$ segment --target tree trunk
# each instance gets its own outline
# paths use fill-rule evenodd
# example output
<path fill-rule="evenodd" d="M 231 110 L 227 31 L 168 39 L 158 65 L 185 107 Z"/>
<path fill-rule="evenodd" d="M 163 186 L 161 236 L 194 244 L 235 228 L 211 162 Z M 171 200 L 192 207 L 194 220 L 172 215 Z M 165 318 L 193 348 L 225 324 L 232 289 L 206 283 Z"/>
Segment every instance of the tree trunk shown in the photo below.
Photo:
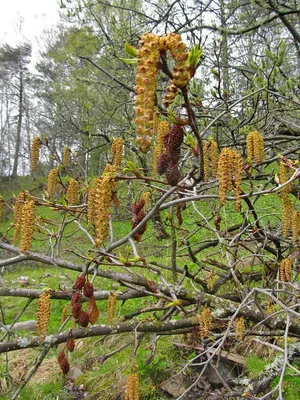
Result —
<path fill-rule="evenodd" d="M 13 177 L 18 175 L 18 167 L 20 151 L 21 137 L 22 122 L 23 114 L 23 70 L 21 67 L 20 74 L 19 82 L 20 84 L 19 90 L 18 109 L 18 116 L 17 127 L 16 142 L 15 147 L 14 162 L 12 174 Z"/>

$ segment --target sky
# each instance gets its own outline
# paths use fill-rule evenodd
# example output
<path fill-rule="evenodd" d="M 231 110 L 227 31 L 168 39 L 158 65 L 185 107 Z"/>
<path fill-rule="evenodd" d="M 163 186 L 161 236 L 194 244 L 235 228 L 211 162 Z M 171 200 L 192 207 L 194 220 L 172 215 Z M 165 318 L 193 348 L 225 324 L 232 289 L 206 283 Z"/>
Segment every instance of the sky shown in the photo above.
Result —
<path fill-rule="evenodd" d="M 37 60 L 40 47 L 41 47 L 41 38 L 45 29 L 48 30 L 55 26 L 59 21 L 59 8 L 57 0 L 0 0 L 1 7 L 0 20 L 0 45 L 7 43 L 13 46 L 25 41 L 31 41 L 33 48 L 33 59 Z"/>

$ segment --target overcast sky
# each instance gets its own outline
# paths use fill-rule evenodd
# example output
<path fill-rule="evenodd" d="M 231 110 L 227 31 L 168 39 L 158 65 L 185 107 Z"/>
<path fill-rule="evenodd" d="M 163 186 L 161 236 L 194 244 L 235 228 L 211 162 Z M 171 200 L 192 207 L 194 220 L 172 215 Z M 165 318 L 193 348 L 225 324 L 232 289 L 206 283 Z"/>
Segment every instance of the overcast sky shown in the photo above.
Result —
<path fill-rule="evenodd" d="M 21 42 L 30 41 L 33 47 L 33 57 L 37 58 L 39 48 L 38 41 L 39 41 L 44 29 L 49 30 L 57 24 L 59 20 L 59 8 L 56 0 L 0 0 L 1 5 L 0 22 L 0 45 L 6 43 L 14 46 Z"/>

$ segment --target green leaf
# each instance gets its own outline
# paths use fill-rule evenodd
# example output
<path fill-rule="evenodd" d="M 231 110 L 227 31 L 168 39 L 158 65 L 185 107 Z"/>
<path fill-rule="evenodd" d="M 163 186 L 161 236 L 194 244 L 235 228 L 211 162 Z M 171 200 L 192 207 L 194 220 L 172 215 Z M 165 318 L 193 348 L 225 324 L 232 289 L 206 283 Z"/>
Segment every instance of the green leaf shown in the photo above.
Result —
<path fill-rule="evenodd" d="M 137 64 L 137 58 L 131 59 L 119 57 L 119 61 L 120 60 L 127 64 Z"/>
<path fill-rule="evenodd" d="M 126 160 L 126 163 L 127 167 L 131 170 L 129 171 L 134 171 L 138 168 L 136 166 L 132 161 Z"/>
<path fill-rule="evenodd" d="M 192 67 L 196 67 L 199 61 L 203 54 L 203 48 L 198 46 L 198 44 L 195 44 L 190 51 L 188 55 L 188 58 L 187 63 Z"/>
<path fill-rule="evenodd" d="M 137 51 L 138 53 L 137 49 L 136 49 L 131 45 L 127 42 L 126 41 L 124 48 L 126 52 L 129 56 L 136 57 L 137 57 Z"/>

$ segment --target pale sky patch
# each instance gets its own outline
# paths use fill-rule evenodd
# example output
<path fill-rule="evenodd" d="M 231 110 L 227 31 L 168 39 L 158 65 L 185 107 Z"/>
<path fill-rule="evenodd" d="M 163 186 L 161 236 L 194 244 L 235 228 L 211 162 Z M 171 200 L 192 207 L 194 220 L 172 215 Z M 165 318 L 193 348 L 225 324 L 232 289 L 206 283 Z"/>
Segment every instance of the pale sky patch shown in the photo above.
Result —
<path fill-rule="evenodd" d="M 0 45 L 7 43 L 12 46 L 16 46 L 20 43 L 27 41 L 31 42 L 33 49 L 33 58 L 37 59 L 41 44 L 41 38 L 45 30 L 50 30 L 56 26 L 59 21 L 59 8 L 57 0 L 0 0 L 1 7 L 0 20 Z"/>

